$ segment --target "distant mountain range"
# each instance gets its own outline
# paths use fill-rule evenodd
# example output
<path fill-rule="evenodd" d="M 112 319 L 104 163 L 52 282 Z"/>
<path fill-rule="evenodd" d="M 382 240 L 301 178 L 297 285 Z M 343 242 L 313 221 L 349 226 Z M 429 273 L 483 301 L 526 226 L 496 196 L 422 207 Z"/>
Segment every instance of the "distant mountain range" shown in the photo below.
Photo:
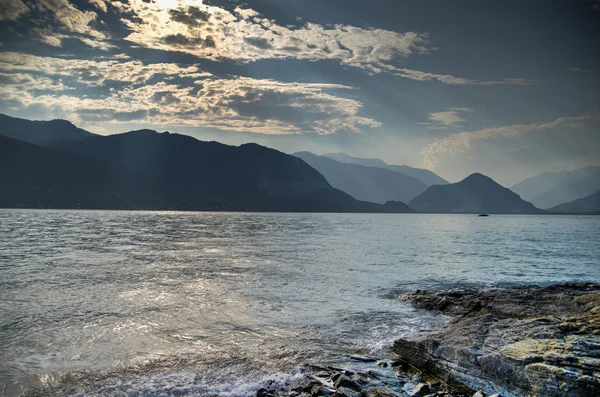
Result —
<path fill-rule="evenodd" d="M 0 148 L 0 207 L 71 208 L 144 209 L 206 210 L 350 212 L 413 212 L 407 205 L 399 202 L 389 202 L 384 205 L 360 201 L 332 187 L 323 176 L 300 159 L 256 144 L 248 144 L 237 147 L 213 142 L 203 142 L 188 136 L 144 130 L 108 136 L 95 135 L 80 129 L 65 121 L 31 121 L 2 116 Z M 56 126 L 63 124 L 67 133 Z M 26 141 L 12 138 L 24 136 Z"/>
<path fill-rule="evenodd" d="M 537 208 L 532 204 L 523 200 L 515 193 L 497 183 L 487 176 L 478 173 L 474 173 L 463 180 L 452 184 L 431 186 L 423 193 L 412 200 L 409 205 L 418 212 L 441 213 L 481 213 L 508 214 L 512 213 L 523 214 L 543 213 L 543 211 Z"/>
<path fill-rule="evenodd" d="M 391 165 L 379 159 L 367 158 L 359 158 L 350 156 L 344 153 L 331 153 L 323 155 L 324 156 L 343 163 L 358 164 L 370 167 L 385 168 L 421 180 L 425 185 L 429 186 L 439 184 L 447 184 L 450 183 L 430 170 L 410 167 L 405 165 Z"/>
<path fill-rule="evenodd" d="M 524 180 L 510 188 L 524 199 L 531 202 L 537 206 L 544 209 L 549 208 L 581 198 L 588 196 L 600 189 L 600 167 L 596 166 L 591 166 L 571 171 L 566 171 L 555 173 L 544 173 Z"/>
<path fill-rule="evenodd" d="M 556 206 L 549 209 L 550 212 L 565 213 L 589 213 L 600 214 L 600 189 L 594 193 L 590 195 L 583 198 L 577 199 L 573 201 Z"/>
<path fill-rule="evenodd" d="M 255 144 L 231 146 L 215 142 L 206 142 L 184 135 L 142 130 L 107 136 L 97 135 L 79 128 L 66 120 L 34 121 L 15 118 L 0 114 L 0 207 L 26 208 L 150 209 L 173 210 L 250 211 L 360 212 L 493 213 L 546 213 L 540 207 L 550 208 L 549 212 L 570 213 L 600 213 L 600 167 L 588 167 L 578 170 L 559 173 L 546 173 L 526 180 L 514 186 L 516 193 L 498 184 L 488 177 L 477 173 L 451 185 L 431 171 L 405 166 L 390 165 L 378 159 L 363 159 L 336 152 L 321 156 L 308 152 L 300 152 L 290 155 Z M 526 200 L 530 196 L 540 203 L 539 208 Z"/>
<path fill-rule="evenodd" d="M 323 175 L 332 186 L 341 190 L 360 200 L 382 203 L 392 200 L 404 202 L 408 202 L 427 189 L 428 185 L 416 178 L 386 168 L 367 166 L 351 163 L 340 162 L 325 156 L 319 156 L 309 152 L 297 152 L 292 155 L 300 158 Z"/>

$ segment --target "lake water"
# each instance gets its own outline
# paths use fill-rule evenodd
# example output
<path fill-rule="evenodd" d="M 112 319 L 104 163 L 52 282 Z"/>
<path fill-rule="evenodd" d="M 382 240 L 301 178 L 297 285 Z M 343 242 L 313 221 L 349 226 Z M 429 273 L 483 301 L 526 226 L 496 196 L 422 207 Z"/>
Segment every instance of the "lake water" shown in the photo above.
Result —
<path fill-rule="evenodd" d="M 0 394 L 12 396 L 34 387 L 50 387 L 55 394 L 155 396 L 220 394 L 225 395 L 247 395 L 268 382 L 285 382 L 299 376 L 302 364 L 336 362 L 352 352 L 386 357 L 393 339 L 426 328 L 440 326 L 448 319 L 411 308 L 395 299 L 396 294 L 417 289 L 468 286 L 501 287 L 580 280 L 600 282 L 600 216 L 498 216 L 398 214 L 290 214 L 0 210 Z"/>

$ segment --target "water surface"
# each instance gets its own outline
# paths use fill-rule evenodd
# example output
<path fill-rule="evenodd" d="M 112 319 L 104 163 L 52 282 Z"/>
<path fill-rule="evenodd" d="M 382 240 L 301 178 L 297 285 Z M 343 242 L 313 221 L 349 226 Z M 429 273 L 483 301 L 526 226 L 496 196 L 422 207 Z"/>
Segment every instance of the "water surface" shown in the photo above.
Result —
<path fill-rule="evenodd" d="M 413 309 L 393 299 L 396 294 L 417 289 L 474 286 L 500 287 L 579 280 L 600 281 L 600 216 L 491 216 L 486 219 L 471 215 L 302 214 L 0 210 L 0 392 L 10 397 L 35 386 L 54 385 L 62 394 L 99 395 L 199 395 L 203 394 L 246 395 L 269 381 L 282 382 L 297 375 L 302 364 L 335 361 L 349 351 L 386 356 L 392 340 L 418 330 L 442 325 L 445 318 Z"/>

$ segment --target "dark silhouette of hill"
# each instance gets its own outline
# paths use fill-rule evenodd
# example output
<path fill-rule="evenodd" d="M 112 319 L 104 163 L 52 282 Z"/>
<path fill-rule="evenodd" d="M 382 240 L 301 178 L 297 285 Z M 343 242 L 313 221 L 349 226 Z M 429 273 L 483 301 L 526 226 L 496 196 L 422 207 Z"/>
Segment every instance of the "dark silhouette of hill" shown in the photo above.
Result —
<path fill-rule="evenodd" d="M 556 173 L 544 173 L 524 180 L 514 185 L 511 189 L 517 193 L 524 199 L 531 202 L 541 208 L 549 208 L 581 198 L 588 196 L 600 189 L 600 166 L 591 166 L 571 171 L 564 171 Z"/>
<path fill-rule="evenodd" d="M 493 213 L 500 214 L 523 213 L 539 213 L 543 212 L 532 204 L 523 200 L 515 193 L 497 183 L 487 176 L 475 172 L 460 182 L 446 185 L 435 185 L 430 187 L 422 194 L 411 201 L 410 206 L 418 212 L 443 213 Z"/>
<path fill-rule="evenodd" d="M 300 159 L 256 144 L 249 144 L 236 147 L 213 142 L 202 142 L 188 136 L 143 130 L 123 134 L 107 136 L 94 135 L 79 141 L 52 141 L 53 148 L 39 146 L 5 137 L 0 137 L 0 207 L 64 208 L 145 209 L 259 211 L 371 212 L 413 212 L 406 204 L 392 202 L 384 205 L 358 201 L 345 193 L 331 187 L 324 177 Z"/>
<path fill-rule="evenodd" d="M 343 163 L 359 164 L 364 166 L 381 168 L 385 168 L 421 180 L 425 185 L 429 186 L 439 184 L 447 184 L 450 183 L 430 170 L 411 167 L 404 165 L 391 165 L 379 159 L 373 158 L 359 158 L 348 155 L 344 153 L 330 153 L 324 155 L 324 156 Z"/>
<path fill-rule="evenodd" d="M 95 135 L 77 127 L 67 120 L 35 121 L 11 117 L 0 113 L 0 135 L 19 140 L 42 145 L 48 145 L 55 141 L 67 141 L 80 140 Z"/>
<path fill-rule="evenodd" d="M 6 137 L 0 135 L 0 207 L 43 208 L 114 208 L 142 206 L 143 197 L 150 197 L 148 187 L 142 179 L 124 169 L 118 169 L 107 163 L 86 158 L 75 154 L 43 147 Z"/>
<path fill-rule="evenodd" d="M 600 213 L 600 189 L 594 193 L 590 195 L 583 198 L 577 199 L 570 202 L 558 205 L 549 209 L 550 212 L 567 213 Z"/>
<path fill-rule="evenodd" d="M 322 174 L 332 186 L 343 191 L 360 200 L 382 203 L 392 200 L 407 202 L 424 191 L 428 186 L 419 180 L 385 168 L 364 166 L 356 164 L 339 162 L 324 156 L 319 156 L 309 152 L 299 152 L 292 154 L 303 160 Z"/>

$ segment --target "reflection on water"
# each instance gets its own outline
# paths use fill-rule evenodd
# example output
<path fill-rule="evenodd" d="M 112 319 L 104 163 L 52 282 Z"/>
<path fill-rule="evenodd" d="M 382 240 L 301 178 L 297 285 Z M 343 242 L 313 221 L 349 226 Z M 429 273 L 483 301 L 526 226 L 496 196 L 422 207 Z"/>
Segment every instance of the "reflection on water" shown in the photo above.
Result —
<path fill-rule="evenodd" d="M 166 388 L 183 387 L 191 394 L 209 390 L 236 395 L 265 379 L 280 381 L 295 374 L 301 363 L 336 359 L 336 355 L 350 350 L 383 354 L 393 339 L 416 330 L 441 324 L 445 319 L 411 309 L 391 298 L 399 291 L 466 285 L 502 286 L 577 280 L 600 281 L 600 219 L 596 217 L 537 216 L 405 215 L 330 214 L 287 214 L 0 210 L 0 391 L 11 396 L 27 385 L 62 382 L 69 385 L 68 391 L 93 390 L 102 394 L 111 387 L 159 393 Z"/>

